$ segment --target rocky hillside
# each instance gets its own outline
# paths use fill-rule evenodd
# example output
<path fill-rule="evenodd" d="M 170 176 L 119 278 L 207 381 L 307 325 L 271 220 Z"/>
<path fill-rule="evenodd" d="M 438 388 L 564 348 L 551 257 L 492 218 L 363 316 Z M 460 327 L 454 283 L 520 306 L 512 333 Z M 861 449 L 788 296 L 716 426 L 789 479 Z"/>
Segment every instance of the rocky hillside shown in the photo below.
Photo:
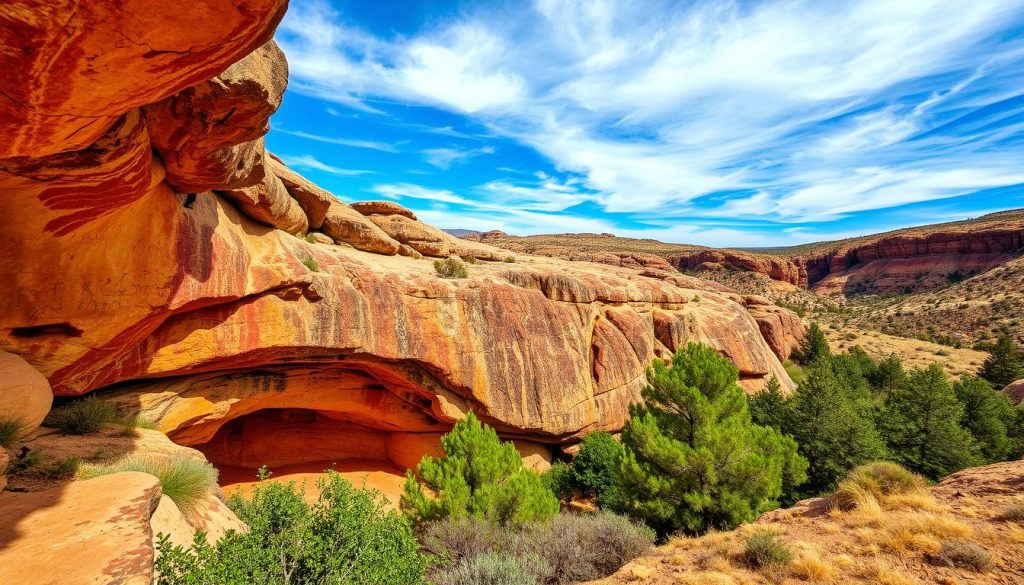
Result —
<path fill-rule="evenodd" d="M 987 271 L 1007 261 L 1024 248 L 1024 209 L 990 214 L 976 219 L 910 228 L 852 239 L 782 248 L 755 250 L 717 249 L 616 237 L 610 234 L 570 234 L 518 237 L 499 232 L 490 232 L 466 237 L 510 249 L 560 257 L 588 257 L 608 264 L 613 257 L 636 258 L 636 262 L 659 264 L 659 259 L 683 271 L 701 273 L 723 271 L 761 274 L 772 280 L 825 294 L 840 293 L 848 296 L 862 293 L 885 294 L 928 290 Z"/>
<path fill-rule="evenodd" d="M 849 583 L 902 585 L 971 583 L 984 584 L 1024 583 L 1024 496 L 1024 460 L 965 470 L 947 477 L 929 490 L 875 499 L 869 498 L 854 510 L 836 510 L 832 497 L 803 501 L 794 508 L 767 513 L 755 523 L 733 531 L 713 533 L 699 538 L 678 538 L 659 548 L 655 554 L 629 563 L 615 575 L 599 583 L 694 584 Z M 756 532 L 766 530 L 776 535 L 793 556 L 787 564 L 754 568 L 744 554 L 748 537 Z"/>
<path fill-rule="evenodd" d="M 746 389 L 756 391 L 771 375 L 791 384 L 780 362 L 803 331 L 797 317 L 760 299 L 730 293 L 713 283 L 625 262 L 619 268 L 524 255 L 456 238 L 419 221 L 410 211 L 388 202 L 344 203 L 291 170 L 265 149 L 264 137 L 287 84 L 287 62 L 271 37 L 286 8 L 286 0 L 214 0 L 187 10 L 149 0 L 46 4 L 17 0 L 0 11 L 0 66 L 11 74 L 0 80 L 0 124 L 9 138 L 0 148 L 0 212 L 8 219 L 0 236 L 5 261 L 0 286 L 0 350 L 19 356 L 44 375 L 57 397 L 95 393 L 151 420 L 178 443 L 198 447 L 219 464 L 248 466 L 273 454 L 278 465 L 353 456 L 389 461 L 402 469 L 438 447 L 437 437 L 469 409 L 539 458 L 595 429 L 618 429 L 651 361 L 694 339 L 710 343 L 737 363 Z M 452 255 L 471 260 L 468 279 L 442 279 L 432 261 Z M 359 440 L 337 441 L 339 433 Z"/>

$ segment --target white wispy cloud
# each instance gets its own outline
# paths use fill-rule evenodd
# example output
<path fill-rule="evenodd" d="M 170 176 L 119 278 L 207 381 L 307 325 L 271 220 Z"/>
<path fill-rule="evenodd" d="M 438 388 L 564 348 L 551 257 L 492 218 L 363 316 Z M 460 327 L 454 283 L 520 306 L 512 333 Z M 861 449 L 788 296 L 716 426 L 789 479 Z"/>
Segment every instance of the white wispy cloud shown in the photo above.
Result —
<path fill-rule="evenodd" d="M 493 154 L 495 151 L 494 147 L 488 146 L 471 149 L 465 149 L 453 147 L 445 147 L 425 149 L 420 151 L 427 163 L 433 166 L 443 169 L 448 169 L 454 164 L 464 162 L 475 157 L 487 154 Z"/>
<path fill-rule="evenodd" d="M 343 168 L 324 163 L 319 160 L 314 156 L 306 154 L 293 156 L 285 155 L 281 155 L 280 158 L 285 165 L 291 167 L 316 170 L 335 175 L 342 176 L 355 176 L 369 174 L 373 174 L 375 171 L 350 169 Z"/>
<path fill-rule="evenodd" d="M 400 151 L 396 145 L 383 142 L 338 137 L 324 136 L 306 132 L 289 130 L 277 127 L 274 131 L 319 142 L 350 147 L 376 150 L 384 152 L 396 153 Z"/>
<path fill-rule="evenodd" d="M 790 223 L 832 220 L 850 213 L 952 197 L 981 189 L 1023 183 L 1019 158 L 993 146 L 1024 131 L 1019 108 L 1000 118 L 964 121 L 956 132 L 933 134 L 934 129 L 973 109 L 1016 96 L 1024 69 L 1024 39 L 1005 34 L 1008 26 L 1024 21 L 1024 1 L 866 0 L 851 2 L 717 0 L 682 4 L 657 0 L 540 0 L 511 16 L 476 9 L 437 23 L 410 37 L 379 38 L 347 25 L 343 16 L 321 0 L 295 0 L 278 37 L 290 60 L 295 90 L 369 112 L 390 103 L 425 105 L 451 111 L 497 135 L 533 148 L 574 181 L 573 185 L 494 181 L 460 197 L 489 212 L 488 200 L 541 216 L 590 201 L 608 213 L 639 213 L 669 217 L 760 217 Z M 440 148 L 422 152 L 428 163 L 443 169 L 474 155 L 474 149 Z M 700 203 L 708 194 L 736 192 L 715 204 Z M 1015 155 L 1024 155 L 1018 140 Z"/>

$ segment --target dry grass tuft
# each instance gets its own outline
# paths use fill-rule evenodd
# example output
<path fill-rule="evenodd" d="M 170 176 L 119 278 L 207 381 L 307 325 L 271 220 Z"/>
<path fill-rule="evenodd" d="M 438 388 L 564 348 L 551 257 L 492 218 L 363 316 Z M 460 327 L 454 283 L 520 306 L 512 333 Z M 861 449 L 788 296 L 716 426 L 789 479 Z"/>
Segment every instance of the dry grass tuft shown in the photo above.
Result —
<path fill-rule="evenodd" d="M 993 566 L 993 562 L 988 552 L 980 546 L 970 541 L 961 539 L 951 539 L 941 542 L 941 548 L 935 556 L 936 562 L 957 568 L 963 568 L 979 572 L 985 571 Z"/>
<path fill-rule="evenodd" d="M 1014 522 L 1024 524 L 1024 504 L 1018 504 L 1008 507 L 999 517 L 999 519 L 1009 522 Z"/>
<path fill-rule="evenodd" d="M 834 498 L 835 506 L 843 510 L 859 509 L 869 506 L 877 506 L 883 498 L 919 492 L 927 485 L 923 478 L 894 463 L 888 462 L 875 462 L 860 466 L 851 471 L 838 486 Z"/>
<path fill-rule="evenodd" d="M 822 557 L 818 551 L 813 549 L 808 549 L 798 553 L 796 557 L 792 562 L 790 568 L 791 573 L 798 578 L 815 583 L 829 584 L 835 582 L 835 563 Z"/>
<path fill-rule="evenodd" d="M 882 561 L 878 561 L 875 565 L 871 566 L 867 575 L 871 582 L 880 585 L 919 585 L 919 581 L 905 574 L 901 571 Z"/>

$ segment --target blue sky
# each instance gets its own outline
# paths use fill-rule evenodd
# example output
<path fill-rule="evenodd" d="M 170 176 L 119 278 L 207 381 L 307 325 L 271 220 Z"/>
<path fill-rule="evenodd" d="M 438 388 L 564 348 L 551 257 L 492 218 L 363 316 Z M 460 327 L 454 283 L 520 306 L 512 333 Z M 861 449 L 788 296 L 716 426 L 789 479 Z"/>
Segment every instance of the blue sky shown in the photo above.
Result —
<path fill-rule="evenodd" d="M 1024 0 L 865 0 L 845 2 L 751 1 L 551 0 L 495 2 L 294 0 L 276 36 L 290 63 L 290 85 L 281 108 L 273 118 L 267 145 L 290 165 L 345 200 L 392 199 L 414 210 L 423 220 L 443 228 L 498 229 L 517 234 L 597 232 L 716 246 L 774 246 L 837 238 L 968 217 L 1024 205 Z"/>

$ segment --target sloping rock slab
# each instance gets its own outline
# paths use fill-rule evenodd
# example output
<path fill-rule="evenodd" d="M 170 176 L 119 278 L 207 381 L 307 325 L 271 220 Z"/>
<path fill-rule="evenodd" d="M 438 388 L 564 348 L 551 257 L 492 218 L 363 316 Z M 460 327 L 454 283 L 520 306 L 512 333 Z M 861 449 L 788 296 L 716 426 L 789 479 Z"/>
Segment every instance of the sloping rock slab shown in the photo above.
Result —
<path fill-rule="evenodd" d="M 152 583 L 154 557 L 150 519 L 160 500 L 161 488 L 156 478 L 145 473 L 125 472 L 72 483 L 53 490 L 19 494 L 9 492 L 0 496 L 0 583 L 45 585 L 96 584 L 148 585 Z"/>

